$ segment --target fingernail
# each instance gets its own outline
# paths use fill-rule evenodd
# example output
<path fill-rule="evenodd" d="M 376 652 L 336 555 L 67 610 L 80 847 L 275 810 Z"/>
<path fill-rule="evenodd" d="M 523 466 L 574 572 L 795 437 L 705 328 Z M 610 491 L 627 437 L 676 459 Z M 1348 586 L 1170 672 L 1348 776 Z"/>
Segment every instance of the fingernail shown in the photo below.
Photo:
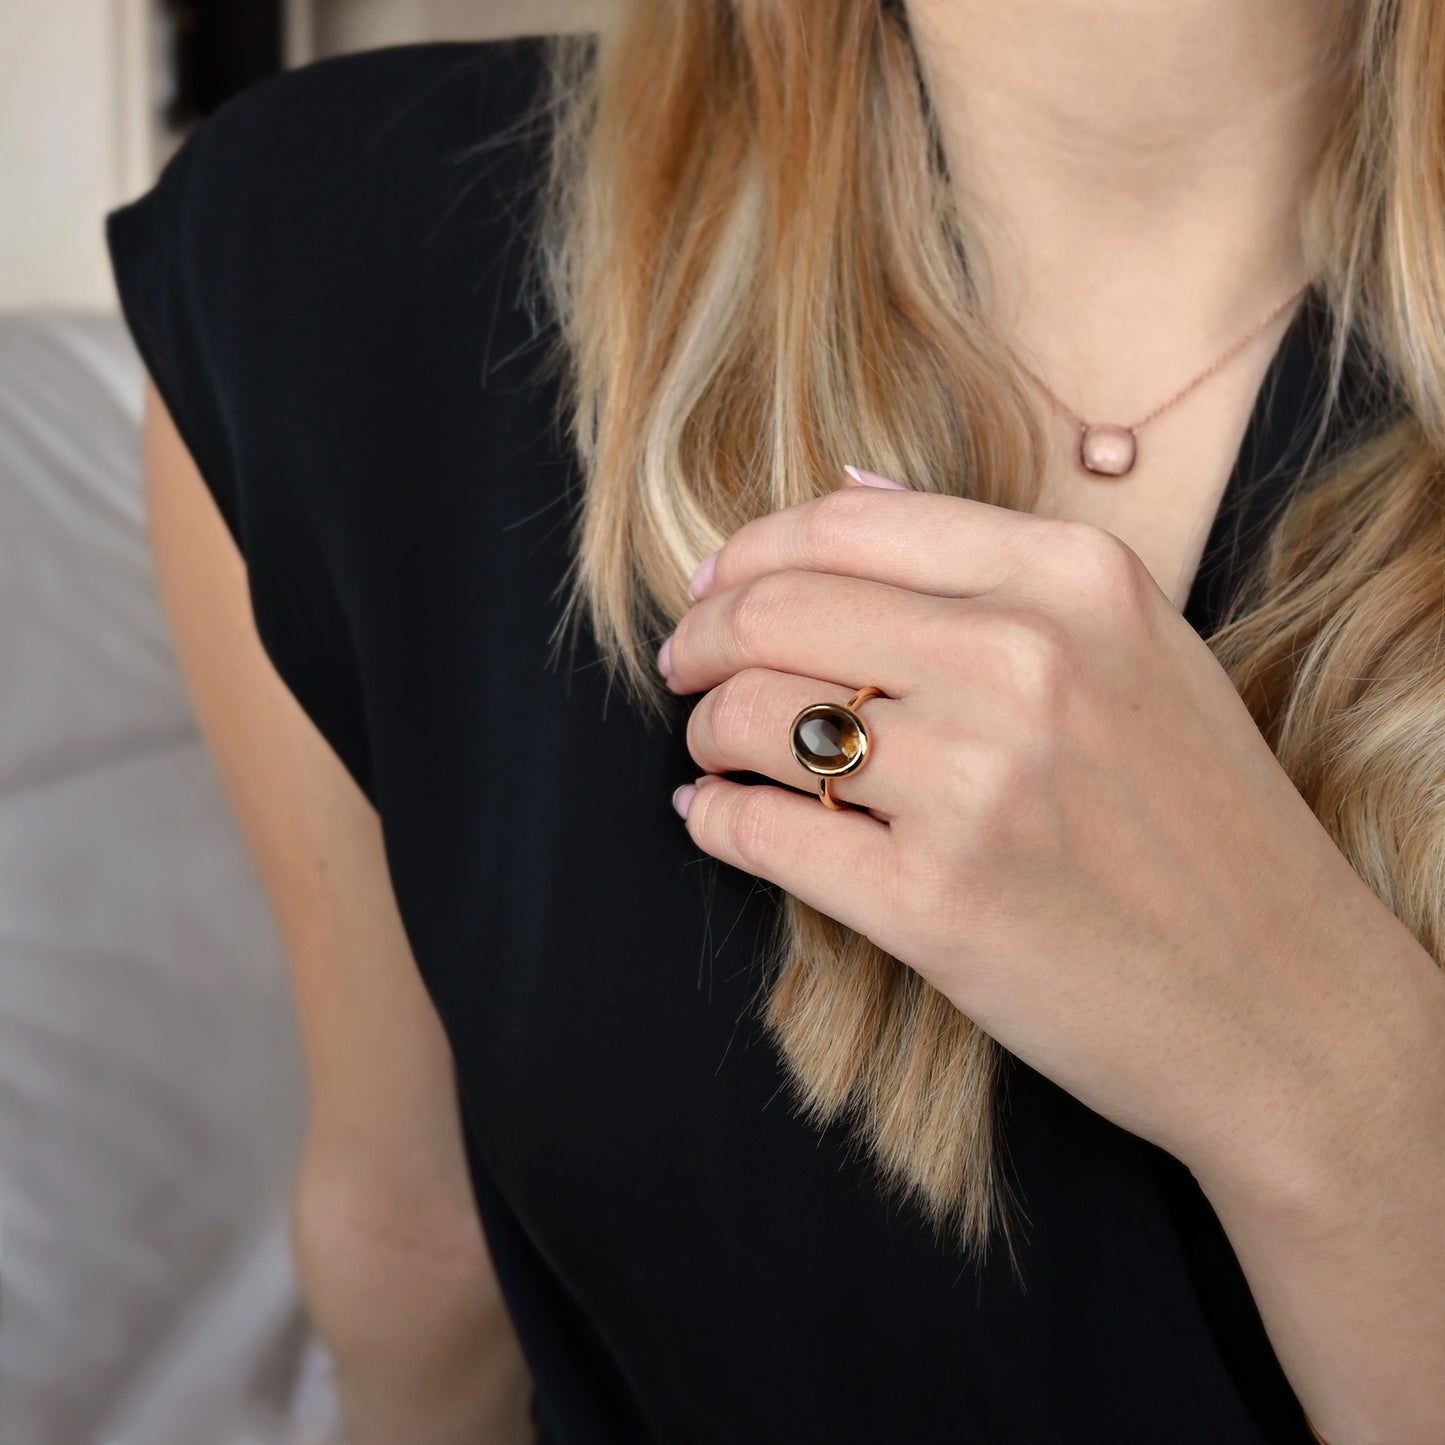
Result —
<path fill-rule="evenodd" d="M 694 573 L 688 585 L 688 595 L 695 601 L 700 600 L 712 588 L 714 578 L 717 550 L 705 556 Z"/>
<path fill-rule="evenodd" d="M 670 658 L 670 648 L 673 635 L 669 634 L 662 644 L 657 655 L 657 665 L 664 677 L 669 677 L 671 673 Z"/>
<path fill-rule="evenodd" d="M 672 798 L 672 805 L 681 818 L 686 819 L 690 807 L 697 790 L 697 784 L 689 783 L 680 786 L 673 791 Z"/>
<path fill-rule="evenodd" d="M 881 488 L 906 490 L 906 485 L 876 473 L 848 465 L 842 469 L 858 483 L 865 485 Z"/>

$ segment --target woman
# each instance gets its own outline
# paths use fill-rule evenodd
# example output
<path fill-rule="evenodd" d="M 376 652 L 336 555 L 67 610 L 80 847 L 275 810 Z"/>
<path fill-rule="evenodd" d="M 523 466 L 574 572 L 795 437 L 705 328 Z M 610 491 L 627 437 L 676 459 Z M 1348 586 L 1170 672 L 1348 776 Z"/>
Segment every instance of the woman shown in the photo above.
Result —
<path fill-rule="evenodd" d="M 274 900 L 292 960 L 314 1086 L 295 1233 L 307 1299 L 337 1356 L 354 1441 L 756 1442 L 1445 1441 L 1444 984 L 1442 976 L 1445 568 L 1445 19 L 1431 1 L 1205 0 L 1174 7 L 967 0 L 634 0 L 602 39 L 407 48 L 325 63 L 248 92 L 212 120 L 109 233 L 124 305 L 152 373 L 148 500 L 161 582 L 199 712 Z"/>

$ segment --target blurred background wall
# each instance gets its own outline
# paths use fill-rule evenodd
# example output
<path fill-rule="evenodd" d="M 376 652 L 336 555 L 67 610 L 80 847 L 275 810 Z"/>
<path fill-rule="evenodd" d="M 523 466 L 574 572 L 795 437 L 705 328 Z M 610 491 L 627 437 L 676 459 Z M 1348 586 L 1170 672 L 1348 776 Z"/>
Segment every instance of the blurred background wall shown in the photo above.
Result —
<path fill-rule="evenodd" d="M 198 26 L 221 35 L 240 18 L 249 34 L 274 9 L 281 63 L 293 65 L 326 55 L 422 39 L 460 39 L 594 27 L 609 9 L 608 0 L 230 0 L 4 0 L 0 5 L 0 311 L 24 307 L 110 307 L 110 282 L 95 218 L 143 189 L 178 135 L 167 117 L 176 85 L 175 62 L 188 31 Z"/>

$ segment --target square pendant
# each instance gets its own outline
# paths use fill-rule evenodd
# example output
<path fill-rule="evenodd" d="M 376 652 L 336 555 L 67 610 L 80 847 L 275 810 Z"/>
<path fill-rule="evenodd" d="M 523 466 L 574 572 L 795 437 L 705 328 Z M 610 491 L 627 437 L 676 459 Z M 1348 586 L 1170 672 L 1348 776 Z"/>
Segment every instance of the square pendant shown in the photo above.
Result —
<path fill-rule="evenodd" d="M 1110 425 L 1088 426 L 1082 434 L 1079 457 L 1082 466 L 1091 473 L 1108 476 L 1120 476 L 1129 472 L 1134 465 L 1136 457 L 1136 442 L 1133 432 L 1127 428 Z"/>

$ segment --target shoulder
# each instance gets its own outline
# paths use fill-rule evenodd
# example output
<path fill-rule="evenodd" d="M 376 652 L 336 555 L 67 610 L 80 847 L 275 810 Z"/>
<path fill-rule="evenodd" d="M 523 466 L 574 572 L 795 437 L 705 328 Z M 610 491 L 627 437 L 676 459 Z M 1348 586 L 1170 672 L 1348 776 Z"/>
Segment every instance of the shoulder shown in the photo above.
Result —
<path fill-rule="evenodd" d="M 367 441 L 383 421 L 396 433 L 399 404 L 417 418 L 437 416 L 435 399 L 468 384 L 496 357 L 526 357 L 540 333 L 527 221 L 545 173 L 548 36 L 394 47 L 321 61 L 255 85 L 230 100 L 186 140 L 150 191 L 107 217 L 107 235 L 123 311 L 185 437 L 239 536 L 263 505 L 327 507 L 337 500 L 310 450 L 330 460 Z M 487 389 L 507 388 L 513 379 L 492 367 Z M 445 415 L 459 418 L 467 406 L 460 400 Z"/>
<path fill-rule="evenodd" d="M 550 394 L 524 392 L 540 333 L 525 275 L 527 200 L 544 176 L 546 37 L 391 48 L 316 63 L 252 87 L 224 105 L 184 143 L 150 191 L 107 216 L 106 230 L 122 314 L 181 434 L 246 559 L 257 626 L 278 671 L 359 776 L 367 776 L 363 696 L 379 644 L 359 618 L 385 611 L 384 595 L 366 579 L 398 579 L 405 563 L 429 568 L 444 551 L 461 507 L 482 509 L 470 535 L 485 533 L 503 489 L 472 486 L 478 459 L 511 434 L 541 437 Z M 507 475 L 524 489 L 530 476 L 521 462 Z M 524 461 L 544 458 L 543 444 L 529 441 Z"/>
<path fill-rule="evenodd" d="M 539 177 L 546 39 L 541 36 L 500 41 L 396 47 L 320 61 L 253 86 L 224 105 L 188 139 L 155 189 L 169 198 L 175 233 L 196 282 L 222 307 L 228 298 L 294 307 L 308 293 L 334 293 L 362 283 L 389 264 L 404 263 L 479 220 L 486 227 L 504 203 L 515 205 L 518 188 Z"/>
<path fill-rule="evenodd" d="M 335 141 L 347 131 L 370 126 L 373 134 L 352 136 L 364 144 L 397 121 L 404 110 L 449 88 L 466 92 L 473 117 L 491 111 L 502 117 L 524 107 L 540 72 L 548 36 L 524 35 L 497 40 L 406 44 L 360 51 L 318 60 L 251 85 L 221 106 L 216 115 L 226 117 L 224 125 L 244 130 L 247 126 L 279 123 L 284 130 L 298 122 L 319 123 L 318 133 L 329 133 Z"/>
<path fill-rule="evenodd" d="M 286 203 L 299 207 L 300 217 L 324 222 L 327 202 L 351 203 L 378 220 L 395 211 L 394 194 L 375 191 L 377 183 L 411 186 L 463 168 L 469 151 L 492 150 L 508 138 L 523 139 L 538 102 L 545 64 L 546 37 L 529 36 L 506 40 L 392 47 L 319 61 L 252 86 L 223 105 L 186 144 L 182 153 L 199 197 L 226 198 L 239 190 L 275 209 Z"/>

